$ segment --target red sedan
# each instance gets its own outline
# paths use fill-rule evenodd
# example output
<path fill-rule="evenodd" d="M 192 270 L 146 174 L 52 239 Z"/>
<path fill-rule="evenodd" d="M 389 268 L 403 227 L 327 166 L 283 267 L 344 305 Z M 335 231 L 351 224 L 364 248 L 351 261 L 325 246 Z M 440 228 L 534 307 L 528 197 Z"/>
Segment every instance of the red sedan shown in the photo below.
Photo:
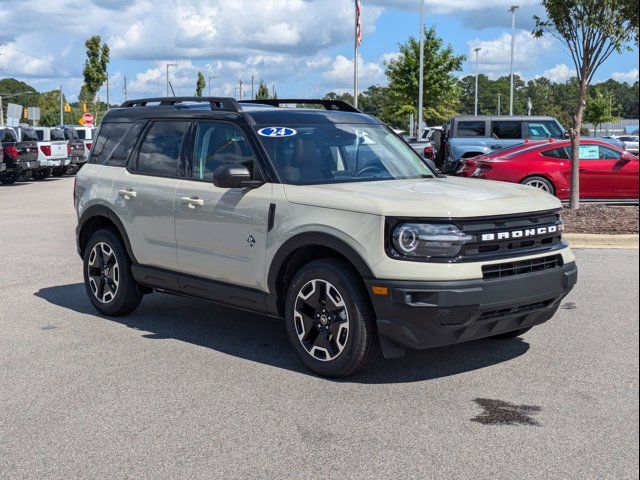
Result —
<path fill-rule="evenodd" d="M 456 175 L 460 176 L 518 183 L 542 189 L 562 199 L 568 199 L 570 193 L 571 143 L 567 140 L 526 143 L 489 154 L 464 160 Z M 581 197 L 586 200 L 619 199 L 639 199 L 639 162 L 637 157 L 608 143 L 593 139 L 581 140 L 580 151 L 580 185 Z"/>

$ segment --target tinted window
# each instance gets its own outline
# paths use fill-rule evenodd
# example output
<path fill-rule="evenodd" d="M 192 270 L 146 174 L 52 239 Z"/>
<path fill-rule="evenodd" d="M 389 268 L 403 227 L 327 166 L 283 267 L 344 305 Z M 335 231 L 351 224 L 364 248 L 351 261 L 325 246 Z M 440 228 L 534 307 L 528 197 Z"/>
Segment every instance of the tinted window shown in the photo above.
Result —
<path fill-rule="evenodd" d="M 144 174 L 167 177 L 172 177 L 177 176 L 177 168 L 179 163 L 181 150 L 189 123 L 187 122 L 155 122 L 147 132 L 139 151 L 137 166 L 137 171 Z"/>
<path fill-rule="evenodd" d="M 21 128 L 22 141 L 37 141 L 38 139 L 35 131 L 36 130 L 23 128 L 22 130 Z"/>
<path fill-rule="evenodd" d="M 232 124 L 201 122 L 198 125 L 193 157 L 189 159 L 192 164 L 189 169 L 192 173 L 192 178 L 211 182 L 213 178 L 213 172 L 220 166 L 224 164 L 241 164 L 246 166 L 253 175 L 254 155 L 244 135 L 239 128 Z"/>
<path fill-rule="evenodd" d="M 522 131 L 522 123 L 519 121 L 494 121 L 492 124 L 492 134 L 494 138 L 501 139 L 519 139 L 523 138 Z"/>
<path fill-rule="evenodd" d="M 42 130 L 37 130 L 36 132 L 38 141 L 43 141 L 44 137 L 44 131 Z"/>
<path fill-rule="evenodd" d="M 602 146 L 598 146 L 599 152 L 599 158 L 602 159 L 620 159 L 621 155 L 621 153 L 613 149 L 606 147 Z"/>
<path fill-rule="evenodd" d="M 50 140 L 53 141 L 64 141 L 65 137 L 64 132 L 60 129 L 50 129 Z"/>
<path fill-rule="evenodd" d="M 144 125 L 144 122 L 139 122 L 135 124 L 127 123 L 107 123 L 103 124 L 90 154 L 89 163 L 113 166 L 125 166 L 130 153 L 135 145 Z"/>
<path fill-rule="evenodd" d="M 63 130 L 64 134 L 64 138 L 67 140 L 74 140 L 78 139 L 78 137 L 77 133 L 74 129 L 66 128 Z"/>
<path fill-rule="evenodd" d="M 486 125 L 484 121 L 459 121 L 457 129 L 457 136 L 464 137 L 485 137 L 486 135 L 485 127 Z"/>
<path fill-rule="evenodd" d="M 552 158 L 565 159 L 569 159 L 569 156 L 566 148 L 556 148 L 554 149 L 553 149 L 542 152 L 542 155 L 546 157 Z"/>
<path fill-rule="evenodd" d="M 87 131 L 79 129 L 81 130 L 76 130 L 77 134 L 80 139 L 86 139 L 86 132 Z"/>
<path fill-rule="evenodd" d="M 558 139 L 563 138 L 564 132 L 556 122 L 552 121 L 537 121 L 535 122 L 528 122 L 528 131 L 530 139 L 541 139 L 554 138 Z"/>
<path fill-rule="evenodd" d="M 0 138 L 1 138 L 3 142 L 17 142 L 17 137 L 15 133 L 12 129 L 7 128 L 7 129 L 2 130 L 1 128 L 0 131 Z"/>

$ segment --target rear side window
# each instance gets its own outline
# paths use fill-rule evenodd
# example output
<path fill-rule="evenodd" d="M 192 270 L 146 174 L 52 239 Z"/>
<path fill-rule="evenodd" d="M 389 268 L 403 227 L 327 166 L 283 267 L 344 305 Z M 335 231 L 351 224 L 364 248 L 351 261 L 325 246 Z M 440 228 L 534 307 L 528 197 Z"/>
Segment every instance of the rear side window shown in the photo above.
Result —
<path fill-rule="evenodd" d="M 23 128 L 22 131 L 22 141 L 37 141 L 38 139 L 35 131 L 36 130 Z"/>
<path fill-rule="evenodd" d="M 43 141 L 44 137 L 44 131 L 42 130 L 37 130 L 36 133 L 38 141 Z"/>
<path fill-rule="evenodd" d="M 564 133 L 560 126 L 556 122 L 552 121 L 538 121 L 534 122 L 528 122 L 528 130 L 529 138 L 533 140 L 540 139 L 545 139 L 552 138 L 559 139 L 564 137 Z"/>
<path fill-rule="evenodd" d="M 459 121 L 457 128 L 457 136 L 464 137 L 486 137 L 486 123 L 483 121 Z"/>
<path fill-rule="evenodd" d="M 77 132 L 79 138 L 83 140 L 87 139 L 86 138 L 86 131 L 81 129 L 75 131 Z"/>
<path fill-rule="evenodd" d="M 523 139 L 522 130 L 522 122 L 518 121 L 494 121 L 492 124 L 492 136 L 497 139 Z"/>
<path fill-rule="evenodd" d="M 144 122 L 138 122 L 134 124 L 130 123 L 107 123 L 103 124 L 91 152 L 89 163 L 112 166 L 117 166 L 121 167 L 126 165 L 130 152 L 134 147 L 144 125 Z"/>
<path fill-rule="evenodd" d="M 541 152 L 543 156 L 550 158 L 564 159 L 568 160 L 570 158 L 569 156 L 566 148 L 557 148 Z"/>
<path fill-rule="evenodd" d="M 156 122 L 151 125 L 140 147 L 138 157 L 136 168 L 137 172 L 143 174 L 164 177 L 176 177 L 177 175 L 181 152 L 185 137 L 190 124 L 189 122 Z"/>

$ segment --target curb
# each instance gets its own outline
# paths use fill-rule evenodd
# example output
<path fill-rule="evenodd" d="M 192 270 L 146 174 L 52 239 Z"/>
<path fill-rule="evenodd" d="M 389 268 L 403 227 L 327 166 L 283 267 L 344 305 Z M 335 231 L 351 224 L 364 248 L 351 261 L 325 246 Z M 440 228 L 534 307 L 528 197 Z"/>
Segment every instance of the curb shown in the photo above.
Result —
<path fill-rule="evenodd" d="M 578 249 L 593 249 L 597 248 L 610 249 L 639 249 L 640 238 L 638 234 L 613 235 L 593 234 L 565 233 L 564 238 L 568 241 L 571 248 Z"/>

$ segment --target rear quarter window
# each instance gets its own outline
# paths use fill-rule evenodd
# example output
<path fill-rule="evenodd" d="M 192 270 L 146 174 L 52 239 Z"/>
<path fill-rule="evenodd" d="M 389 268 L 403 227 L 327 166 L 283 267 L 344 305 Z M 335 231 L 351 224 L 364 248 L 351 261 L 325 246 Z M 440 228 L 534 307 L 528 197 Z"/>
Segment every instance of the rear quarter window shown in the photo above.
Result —
<path fill-rule="evenodd" d="M 482 121 L 460 121 L 457 125 L 457 137 L 486 137 L 486 122 Z"/>
<path fill-rule="evenodd" d="M 134 123 L 103 123 L 92 148 L 89 163 L 102 165 L 122 167 L 126 166 L 129 156 L 137 141 L 145 122 L 141 121 Z"/>
<path fill-rule="evenodd" d="M 38 141 L 43 141 L 44 139 L 44 131 L 40 130 L 37 130 L 36 133 Z"/>

